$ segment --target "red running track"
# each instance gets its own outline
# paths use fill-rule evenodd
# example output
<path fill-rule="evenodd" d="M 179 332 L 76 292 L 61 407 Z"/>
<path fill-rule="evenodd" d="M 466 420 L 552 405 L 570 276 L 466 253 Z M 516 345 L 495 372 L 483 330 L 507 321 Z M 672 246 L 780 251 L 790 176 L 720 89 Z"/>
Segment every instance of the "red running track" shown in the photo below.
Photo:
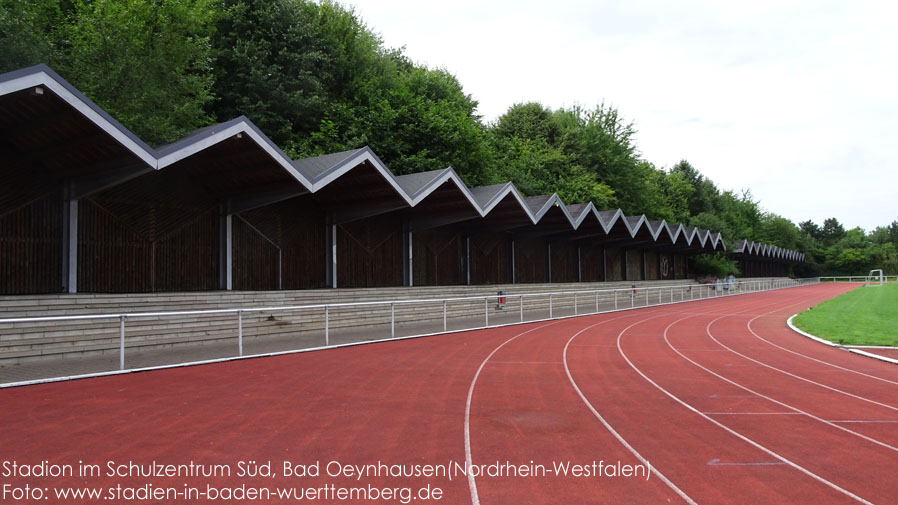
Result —
<path fill-rule="evenodd" d="M 898 366 L 823 346 L 796 334 L 784 326 L 787 316 L 851 288 L 841 284 L 820 285 L 517 326 L 274 357 L 0 390 L 0 465 L 6 462 L 71 464 L 116 462 L 229 465 L 230 477 L 13 477 L 0 466 L 0 484 L 12 487 L 102 487 L 213 488 L 308 488 L 317 487 L 440 488 L 443 498 L 340 500 L 328 495 L 311 503 L 587 504 L 656 503 L 763 504 L 896 503 L 898 498 Z M 330 461 L 351 465 L 471 465 L 489 471 L 494 463 L 553 469 L 555 464 L 601 464 L 604 473 L 620 464 L 650 468 L 646 476 L 470 475 L 331 477 L 324 474 Z M 239 461 L 272 462 L 275 478 L 236 476 Z M 284 477 L 282 463 L 320 464 L 321 477 Z M 116 498 L 103 503 L 212 503 L 205 499 L 128 500 Z M 254 503 L 294 503 L 273 498 Z M 4 498 L 1 503 L 38 503 Z M 85 503 L 52 499 L 46 503 Z M 214 503 L 249 503 L 244 499 Z"/>

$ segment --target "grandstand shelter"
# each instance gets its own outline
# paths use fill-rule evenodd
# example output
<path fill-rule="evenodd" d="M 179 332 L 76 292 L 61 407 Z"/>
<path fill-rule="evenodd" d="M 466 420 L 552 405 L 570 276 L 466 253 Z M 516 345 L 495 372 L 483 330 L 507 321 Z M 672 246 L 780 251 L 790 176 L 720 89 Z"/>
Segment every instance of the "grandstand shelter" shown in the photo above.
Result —
<path fill-rule="evenodd" d="M 686 257 L 692 254 L 726 249 L 719 234 L 623 214 L 620 210 L 599 210 L 592 204 L 565 204 L 558 195 L 523 197 L 511 183 L 469 189 L 453 168 L 395 177 L 371 149 L 364 148 L 292 161 L 245 117 L 200 129 L 169 145 L 151 148 L 46 66 L 39 65 L 0 76 L 0 294 L 79 292 L 146 292 L 303 289 L 330 287 L 362 287 L 672 279 L 687 278 Z"/>
<path fill-rule="evenodd" d="M 739 240 L 730 255 L 739 262 L 740 273 L 744 277 L 787 276 L 792 265 L 803 262 L 806 255 L 802 253 L 770 245 L 744 240 Z"/>

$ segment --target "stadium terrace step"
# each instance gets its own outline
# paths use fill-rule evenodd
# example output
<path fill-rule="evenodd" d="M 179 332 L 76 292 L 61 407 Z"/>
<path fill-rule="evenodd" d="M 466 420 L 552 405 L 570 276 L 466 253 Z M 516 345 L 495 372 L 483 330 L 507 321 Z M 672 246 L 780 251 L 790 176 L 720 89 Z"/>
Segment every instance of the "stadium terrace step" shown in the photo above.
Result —
<path fill-rule="evenodd" d="M 690 280 L 671 281 L 626 281 L 602 283 L 532 284 L 477 286 L 412 287 L 291 291 L 113 294 L 0 296 L 0 319 L 24 317 L 70 316 L 249 308 L 262 308 L 347 303 L 495 296 L 499 289 L 508 292 L 506 309 L 497 309 L 494 300 L 456 300 L 447 303 L 446 314 L 449 329 L 482 324 L 487 310 L 492 323 L 517 322 L 522 294 L 575 291 L 585 293 L 577 295 L 577 313 L 595 311 L 596 295 L 590 291 L 598 290 L 599 310 L 614 309 L 615 294 L 609 290 L 618 289 L 618 307 L 645 305 L 644 289 L 649 288 L 650 303 L 658 303 L 655 288 L 695 285 Z M 119 353 L 119 319 L 110 318 L 98 320 L 61 321 L 33 323 L 0 323 L 0 366 Z M 126 319 L 126 353 L 130 354 L 162 349 L 218 344 L 237 346 L 237 318 L 235 312 L 211 315 L 159 316 Z M 242 316 L 243 337 L 247 343 L 275 340 L 324 343 L 323 308 L 286 311 L 244 312 Z M 364 336 L 367 329 L 372 329 L 370 339 L 390 336 L 390 304 L 351 307 L 330 307 L 328 321 L 329 331 L 337 337 L 342 332 Z M 443 311 L 442 302 L 396 304 L 394 308 L 394 323 L 400 334 L 413 334 L 416 327 L 430 329 L 416 332 L 442 331 Z M 524 297 L 526 319 L 546 318 L 549 313 L 549 297 Z M 555 316 L 574 314 L 574 294 L 553 295 L 552 309 Z M 687 289 L 674 289 L 661 291 L 662 301 L 690 299 Z M 629 293 L 635 283 L 639 291 L 631 302 Z"/>

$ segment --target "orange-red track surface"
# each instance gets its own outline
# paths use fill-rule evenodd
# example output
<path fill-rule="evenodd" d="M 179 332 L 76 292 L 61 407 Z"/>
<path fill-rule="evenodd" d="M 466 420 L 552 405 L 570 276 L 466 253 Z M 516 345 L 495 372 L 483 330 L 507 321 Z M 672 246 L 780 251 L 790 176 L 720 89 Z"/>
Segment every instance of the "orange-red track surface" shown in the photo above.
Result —
<path fill-rule="evenodd" d="M 0 483 L 10 488 L 37 485 L 52 493 L 58 488 L 165 487 L 183 489 L 296 488 L 366 488 L 369 499 L 344 499 L 328 494 L 299 503 L 584 504 L 788 504 L 898 503 L 898 366 L 818 344 L 794 333 L 784 323 L 788 316 L 854 287 L 842 284 L 819 285 L 547 322 L 282 356 L 0 390 L 0 465 Z M 226 464 L 232 475 L 212 477 L 77 476 L 78 461 L 99 465 L 105 474 L 108 463 Z M 397 477 L 381 473 L 360 478 L 326 475 L 330 461 L 346 465 L 439 465 L 466 469 L 466 461 L 490 474 L 498 467 L 506 474 Z M 592 464 L 641 466 L 650 472 L 632 476 L 508 475 L 508 464 L 553 470 L 555 465 L 582 464 L 595 471 Z M 73 464 L 76 476 L 38 478 L 3 476 L 11 462 Z M 48 503 L 248 503 L 252 500 L 212 501 L 202 495 L 171 500 L 43 500 Z M 411 488 L 415 494 L 428 486 L 441 489 L 441 499 L 420 495 L 373 500 L 372 488 Z M 240 461 L 271 462 L 274 478 L 239 476 Z M 284 477 L 283 461 L 320 467 L 319 477 Z M 272 497 L 254 503 L 297 503 Z M 8 497 L 2 503 L 39 503 Z"/>

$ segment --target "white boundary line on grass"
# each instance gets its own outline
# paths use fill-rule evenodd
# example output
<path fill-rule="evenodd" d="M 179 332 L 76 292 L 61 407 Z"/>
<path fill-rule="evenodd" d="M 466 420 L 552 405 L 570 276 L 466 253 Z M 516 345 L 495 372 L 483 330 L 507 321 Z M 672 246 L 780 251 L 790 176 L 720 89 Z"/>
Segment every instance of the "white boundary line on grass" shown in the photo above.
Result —
<path fill-rule="evenodd" d="M 850 347 L 838 344 L 821 338 L 806 332 L 798 328 L 793 323 L 793 319 L 800 314 L 796 313 L 788 318 L 787 323 L 790 329 L 805 337 L 823 344 L 849 352 L 868 357 L 893 364 L 898 364 L 898 359 L 890 358 L 872 353 L 856 348 L 861 346 L 854 346 Z M 867 348 L 884 349 L 898 349 L 894 347 L 875 346 L 863 346 Z"/>

